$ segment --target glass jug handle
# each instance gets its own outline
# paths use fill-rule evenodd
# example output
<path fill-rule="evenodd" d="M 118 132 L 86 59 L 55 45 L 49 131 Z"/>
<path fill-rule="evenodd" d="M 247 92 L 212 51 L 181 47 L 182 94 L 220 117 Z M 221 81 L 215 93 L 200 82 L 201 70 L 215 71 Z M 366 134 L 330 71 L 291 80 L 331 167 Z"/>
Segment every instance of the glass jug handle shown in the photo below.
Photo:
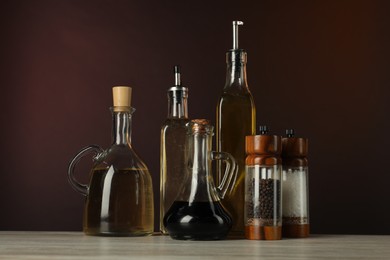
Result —
<path fill-rule="evenodd" d="M 214 160 L 220 160 L 225 161 L 226 165 L 226 169 L 224 175 L 220 184 L 217 188 L 219 195 L 220 198 L 223 199 L 230 185 L 231 186 L 233 187 L 237 177 L 237 173 L 238 169 L 236 162 L 236 161 L 232 155 L 226 152 L 217 152 L 213 151 L 212 153 L 211 151 L 211 159 Z M 233 179 L 233 183 L 231 183 L 232 181 Z"/>
<path fill-rule="evenodd" d="M 88 195 L 88 185 L 79 183 L 74 176 L 74 171 L 77 164 L 83 157 L 87 155 L 92 153 L 96 153 L 95 157 L 94 155 L 94 160 L 99 157 L 100 154 L 104 151 L 100 146 L 96 145 L 90 145 L 80 150 L 79 152 L 71 161 L 68 168 L 68 180 L 72 187 L 83 195 L 86 196 Z"/>

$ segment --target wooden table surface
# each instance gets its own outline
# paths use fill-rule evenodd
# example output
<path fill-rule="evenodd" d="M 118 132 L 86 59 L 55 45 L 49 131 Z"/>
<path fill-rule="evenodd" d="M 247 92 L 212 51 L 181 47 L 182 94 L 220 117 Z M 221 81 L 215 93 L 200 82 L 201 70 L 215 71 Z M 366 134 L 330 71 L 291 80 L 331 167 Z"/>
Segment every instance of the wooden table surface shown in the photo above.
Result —
<path fill-rule="evenodd" d="M 390 236 L 342 235 L 313 235 L 309 238 L 303 239 L 285 239 L 278 241 L 225 240 L 221 241 L 184 241 L 172 240 L 169 236 L 130 237 L 98 237 L 86 236 L 80 232 L 14 232 L 0 231 L 0 259 L 14 260 L 19 259 L 54 259 L 108 259 L 112 260 L 121 259 L 238 259 L 339 259 L 390 259 Z"/>

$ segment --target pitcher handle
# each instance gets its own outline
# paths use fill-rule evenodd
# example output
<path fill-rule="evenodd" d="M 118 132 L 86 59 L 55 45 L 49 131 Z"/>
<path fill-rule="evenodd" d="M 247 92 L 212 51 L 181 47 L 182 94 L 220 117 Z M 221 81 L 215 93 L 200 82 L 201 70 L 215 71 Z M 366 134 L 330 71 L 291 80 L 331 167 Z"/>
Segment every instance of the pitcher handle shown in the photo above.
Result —
<path fill-rule="evenodd" d="M 85 156 L 92 153 L 95 153 L 94 159 L 96 158 L 104 151 L 100 146 L 96 145 L 90 145 L 80 150 L 78 154 L 73 158 L 69 164 L 68 169 L 68 180 L 71 185 L 74 189 L 82 194 L 82 195 L 87 196 L 88 192 L 88 185 L 79 183 L 76 179 L 74 175 L 75 168 L 78 162 Z"/>
<path fill-rule="evenodd" d="M 222 199 L 224 198 L 229 187 L 230 186 L 235 184 L 235 182 L 237 174 L 238 169 L 236 161 L 232 155 L 226 152 L 217 152 L 213 151 L 212 153 L 211 151 L 211 156 L 212 160 L 221 160 L 225 162 L 226 164 L 226 169 L 224 175 L 220 184 L 217 188 L 220 198 Z M 233 184 L 232 182 L 233 179 Z"/>

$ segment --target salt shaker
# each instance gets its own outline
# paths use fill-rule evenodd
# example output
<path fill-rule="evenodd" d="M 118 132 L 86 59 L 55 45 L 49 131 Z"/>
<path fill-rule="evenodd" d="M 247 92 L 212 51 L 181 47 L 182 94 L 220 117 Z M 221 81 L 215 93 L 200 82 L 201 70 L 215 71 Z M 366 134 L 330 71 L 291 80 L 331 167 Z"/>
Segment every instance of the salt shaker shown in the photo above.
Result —
<path fill-rule="evenodd" d="M 261 126 L 259 135 L 246 136 L 246 152 L 247 156 L 245 162 L 246 166 L 245 187 L 245 208 L 244 212 L 245 230 L 245 238 L 252 240 L 278 240 L 282 238 L 281 193 L 281 178 L 282 170 L 281 151 L 282 147 L 281 142 L 281 137 L 274 135 L 268 135 L 267 127 Z"/>
<path fill-rule="evenodd" d="M 283 237 L 298 238 L 309 237 L 309 204 L 308 181 L 308 162 L 307 158 L 308 150 L 308 138 L 302 138 L 294 137 L 294 130 L 290 129 L 286 130 L 287 137 L 282 139 L 282 159 L 283 163 L 282 184 L 282 206 L 283 204 L 282 213 L 283 229 L 282 233 Z"/>

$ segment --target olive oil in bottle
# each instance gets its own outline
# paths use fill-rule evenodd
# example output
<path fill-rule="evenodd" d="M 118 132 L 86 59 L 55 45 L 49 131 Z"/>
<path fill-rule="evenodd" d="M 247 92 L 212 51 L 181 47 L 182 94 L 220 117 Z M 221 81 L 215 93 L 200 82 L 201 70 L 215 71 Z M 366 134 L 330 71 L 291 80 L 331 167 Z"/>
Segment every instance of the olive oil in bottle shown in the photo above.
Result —
<path fill-rule="evenodd" d="M 94 169 L 91 173 L 91 180 L 89 188 L 89 195 L 86 200 L 84 219 L 84 232 L 89 235 L 122 236 L 141 236 L 153 233 L 153 202 L 151 180 L 150 178 L 145 178 L 144 172 L 148 170 L 144 168 L 116 169 L 111 167 L 109 168 Z"/>
<path fill-rule="evenodd" d="M 245 136 L 255 134 L 256 117 L 255 105 L 247 83 L 246 71 L 247 53 L 242 49 L 238 49 L 238 26 L 244 23 L 240 21 L 233 21 L 233 48 L 226 53 L 227 70 L 226 83 L 217 106 L 216 120 L 217 126 L 217 152 L 229 152 L 236 160 L 238 165 L 238 170 L 236 174 L 235 183 L 225 197 L 223 204 L 233 217 L 233 226 L 229 235 L 231 237 L 244 237 L 244 209 L 245 179 Z M 217 167 L 217 185 L 221 184 L 223 175 L 225 171 L 225 164 L 219 163 Z"/>

